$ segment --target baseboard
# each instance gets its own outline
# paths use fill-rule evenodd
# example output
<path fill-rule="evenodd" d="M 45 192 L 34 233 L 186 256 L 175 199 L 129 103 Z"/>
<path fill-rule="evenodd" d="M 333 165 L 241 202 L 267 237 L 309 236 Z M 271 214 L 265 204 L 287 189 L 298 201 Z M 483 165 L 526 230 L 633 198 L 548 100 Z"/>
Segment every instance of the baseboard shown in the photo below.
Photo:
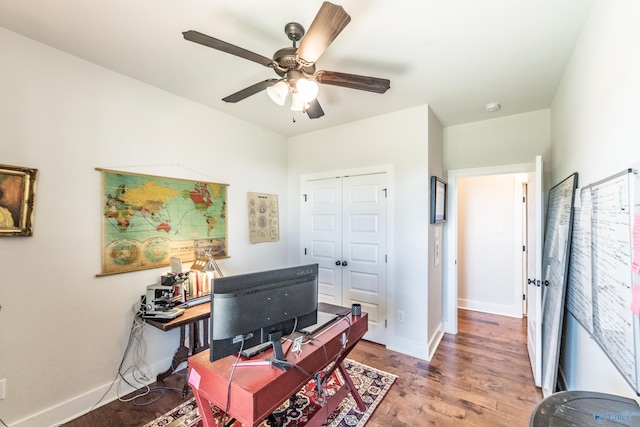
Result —
<path fill-rule="evenodd" d="M 12 423 L 12 427 L 43 427 L 48 426 L 53 427 L 68 422 L 81 416 L 89 412 L 95 406 L 96 408 L 112 402 L 118 398 L 118 392 L 116 389 L 116 384 L 108 383 L 68 400 Z M 172 365 L 172 357 L 149 366 L 149 370 L 151 373 L 149 383 L 155 382 L 157 375 L 162 372 L 166 371 L 167 367 Z M 125 395 L 135 390 L 135 389 L 122 382 L 119 389 L 120 396 Z M 125 375 L 126 380 L 132 384 L 138 383 L 131 374 Z"/>
<path fill-rule="evenodd" d="M 443 327 L 443 323 L 439 324 L 437 329 L 433 336 L 431 338 L 429 342 L 429 356 L 428 361 L 430 361 L 435 353 L 436 350 L 442 339 L 444 335 Z"/>
<path fill-rule="evenodd" d="M 394 337 L 393 342 L 387 344 L 387 349 L 389 350 L 398 352 L 427 361 L 429 361 L 429 348 L 427 345 L 418 343 L 404 338 Z"/>
<path fill-rule="evenodd" d="M 407 339 L 395 337 L 392 343 L 388 343 L 386 347 L 389 350 L 401 353 L 424 360 L 429 362 L 433 356 L 444 334 L 442 327 L 442 324 L 439 324 L 437 330 L 429 340 L 428 345 L 421 344 Z"/>
<path fill-rule="evenodd" d="M 522 307 L 516 307 L 505 305 L 495 304 L 463 299 L 458 299 L 458 308 L 463 309 L 476 311 L 507 316 L 509 317 L 522 318 Z"/>

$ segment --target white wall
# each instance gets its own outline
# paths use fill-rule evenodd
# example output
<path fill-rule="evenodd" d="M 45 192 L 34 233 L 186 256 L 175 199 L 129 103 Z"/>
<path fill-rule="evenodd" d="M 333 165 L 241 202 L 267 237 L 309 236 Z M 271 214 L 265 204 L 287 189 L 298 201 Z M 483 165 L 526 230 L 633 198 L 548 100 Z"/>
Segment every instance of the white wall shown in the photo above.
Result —
<path fill-rule="evenodd" d="M 448 127 L 444 128 L 444 166 L 450 176 L 457 180 L 463 177 L 525 172 L 535 170 L 535 157 L 544 153 L 549 157 L 551 148 L 550 135 L 550 110 L 541 110 L 489 120 Z M 444 281 L 446 285 L 444 291 L 445 308 L 443 315 L 445 330 L 453 332 L 457 330 L 457 285 L 455 276 L 457 272 L 455 246 L 458 238 L 450 220 L 448 227 L 445 231 L 446 239 L 445 254 L 446 264 Z M 457 191 L 456 182 L 450 182 L 450 196 L 455 199 Z M 452 212 L 451 220 L 456 222 L 457 212 Z M 521 167 L 530 164 L 525 170 Z"/>
<path fill-rule="evenodd" d="M 132 319 L 131 308 L 149 284 L 156 283 L 163 269 L 99 277 L 101 265 L 101 214 L 100 175 L 94 167 L 169 165 L 143 169 L 176 177 L 217 181 L 229 183 L 229 259 L 220 262 L 221 269 L 228 274 L 279 267 L 286 263 L 289 237 L 283 226 L 280 242 L 249 245 L 245 195 L 249 191 L 279 194 L 281 217 L 287 218 L 287 142 L 285 138 L 177 97 L 0 29 L 0 118 L 1 163 L 39 169 L 33 237 L 0 239 L 0 269 L 3 277 L 0 290 L 0 379 L 6 379 L 6 398 L 0 401 L 0 415 L 8 425 L 29 426 L 51 425 L 86 410 L 96 403 L 114 378 L 126 344 Z M 150 379 L 167 368 L 178 343 L 178 331 L 164 333 L 147 326 L 144 335 L 148 349 L 144 360 Z"/>
<path fill-rule="evenodd" d="M 395 251 L 391 254 L 395 268 L 395 276 L 390 278 L 389 301 L 388 309 L 391 314 L 400 309 L 405 312 L 405 322 L 396 322 L 393 315 L 389 315 L 391 334 L 388 347 L 423 358 L 428 358 L 428 312 L 433 305 L 436 310 L 442 301 L 429 301 L 427 285 L 429 279 L 427 262 L 429 254 L 428 230 L 429 226 L 429 174 L 428 151 L 430 116 L 428 106 L 423 106 L 292 138 L 289 143 L 289 172 L 290 200 L 300 200 L 300 175 L 391 164 L 395 180 L 392 187 L 395 210 L 394 242 Z M 289 219 L 292 229 L 299 229 L 299 211 L 292 202 Z M 291 247 L 299 247 L 299 242 L 292 233 Z M 298 259 L 299 251 L 292 251 L 291 263 Z M 440 126 L 437 122 L 431 126 Z"/>
<path fill-rule="evenodd" d="M 551 150 L 550 129 L 550 110 L 540 110 L 532 112 L 502 117 L 494 119 L 454 126 L 444 128 L 444 165 L 446 170 L 463 169 L 532 162 L 537 155 L 542 155 L 544 160 L 548 159 Z"/>
<path fill-rule="evenodd" d="M 637 124 L 640 113 L 640 8 L 640 3 L 634 0 L 597 0 L 582 32 L 555 98 L 551 110 L 553 151 L 552 160 L 552 185 L 559 182 L 573 172 L 578 172 L 578 180 L 580 187 L 598 181 L 631 166 L 640 159 L 640 129 Z M 561 364 L 569 388 L 615 393 L 635 397 L 634 393 L 600 348 L 572 316 L 568 316 L 566 324 L 565 344 Z"/>
<path fill-rule="evenodd" d="M 522 278 L 516 273 L 521 273 L 521 259 L 517 256 L 522 254 L 522 223 L 516 223 L 516 218 L 521 219 L 522 178 L 517 174 L 495 175 L 457 178 L 458 278 L 458 307 L 516 317 L 522 317 Z M 520 204 L 516 203 L 519 194 Z"/>
<path fill-rule="evenodd" d="M 444 252 L 444 234 L 445 224 L 430 224 L 428 232 L 428 257 L 427 261 L 428 271 L 428 328 L 430 359 L 435 351 L 444 332 L 443 324 L 444 282 L 443 272 L 445 263 Z M 446 181 L 443 153 L 444 148 L 443 135 L 443 128 L 430 108 L 429 111 L 429 130 L 428 144 L 429 186 L 431 176 L 436 176 Z M 436 256 L 440 259 L 436 266 Z M 436 254 L 436 244 L 438 253 Z"/>

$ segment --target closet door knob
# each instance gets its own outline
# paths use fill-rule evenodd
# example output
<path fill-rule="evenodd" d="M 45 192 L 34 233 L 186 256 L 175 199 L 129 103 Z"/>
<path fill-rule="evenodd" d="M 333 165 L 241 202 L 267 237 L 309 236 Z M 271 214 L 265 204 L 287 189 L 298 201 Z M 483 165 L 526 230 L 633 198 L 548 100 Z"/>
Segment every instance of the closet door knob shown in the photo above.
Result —
<path fill-rule="evenodd" d="M 347 261 L 343 261 L 342 264 L 342 266 L 347 266 L 348 265 Z"/>
<path fill-rule="evenodd" d="M 341 260 L 340 262 L 339 260 L 335 262 L 336 267 L 337 266 L 340 266 L 341 264 Z"/>

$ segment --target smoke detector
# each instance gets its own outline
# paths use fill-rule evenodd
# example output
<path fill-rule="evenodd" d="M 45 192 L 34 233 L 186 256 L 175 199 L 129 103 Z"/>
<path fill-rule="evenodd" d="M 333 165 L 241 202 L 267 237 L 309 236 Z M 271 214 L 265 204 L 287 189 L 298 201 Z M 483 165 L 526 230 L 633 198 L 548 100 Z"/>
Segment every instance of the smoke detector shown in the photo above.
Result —
<path fill-rule="evenodd" d="M 501 105 L 497 102 L 492 102 L 485 105 L 485 111 L 491 113 L 489 112 L 494 112 L 499 110 L 501 109 Z"/>

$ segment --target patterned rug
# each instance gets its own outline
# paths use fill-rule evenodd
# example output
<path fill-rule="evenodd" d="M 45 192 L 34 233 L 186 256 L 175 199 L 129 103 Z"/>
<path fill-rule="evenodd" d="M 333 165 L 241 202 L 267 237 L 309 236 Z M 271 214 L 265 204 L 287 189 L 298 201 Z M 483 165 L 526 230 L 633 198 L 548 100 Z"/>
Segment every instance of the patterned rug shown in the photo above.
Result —
<path fill-rule="evenodd" d="M 366 406 L 365 412 L 359 411 L 352 396 L 348 395 L 332 414 L 327 414 L 328 419 L 326 425 L 330 427 L 360 427 L 364 426 L 392 385 L 397 376 L 348 359 L 343 363 Z M 314 380 L 300 390 L 293 399 L 284 403 L 274 414 L 282 422 L 283 427 L 303 427 L 310 417 L 317 412 L 322 410 L 325 397 L 318 397 Z M 182 404 L 143 427 L 189 427 L 197 425 L 201 419 L 194 398 Z M 325 381 L 324 394 L 331 395 L 344 383 L 337 369 L 332 376 Z M 218 407 L 212 406 L 217 426 L 221 425 L 222 412 Z M 231 424 L 232 427 L 242 427 L 238 421 Z M 269 427 L 268 421 L 264 421 L 259 427 Z"/>

